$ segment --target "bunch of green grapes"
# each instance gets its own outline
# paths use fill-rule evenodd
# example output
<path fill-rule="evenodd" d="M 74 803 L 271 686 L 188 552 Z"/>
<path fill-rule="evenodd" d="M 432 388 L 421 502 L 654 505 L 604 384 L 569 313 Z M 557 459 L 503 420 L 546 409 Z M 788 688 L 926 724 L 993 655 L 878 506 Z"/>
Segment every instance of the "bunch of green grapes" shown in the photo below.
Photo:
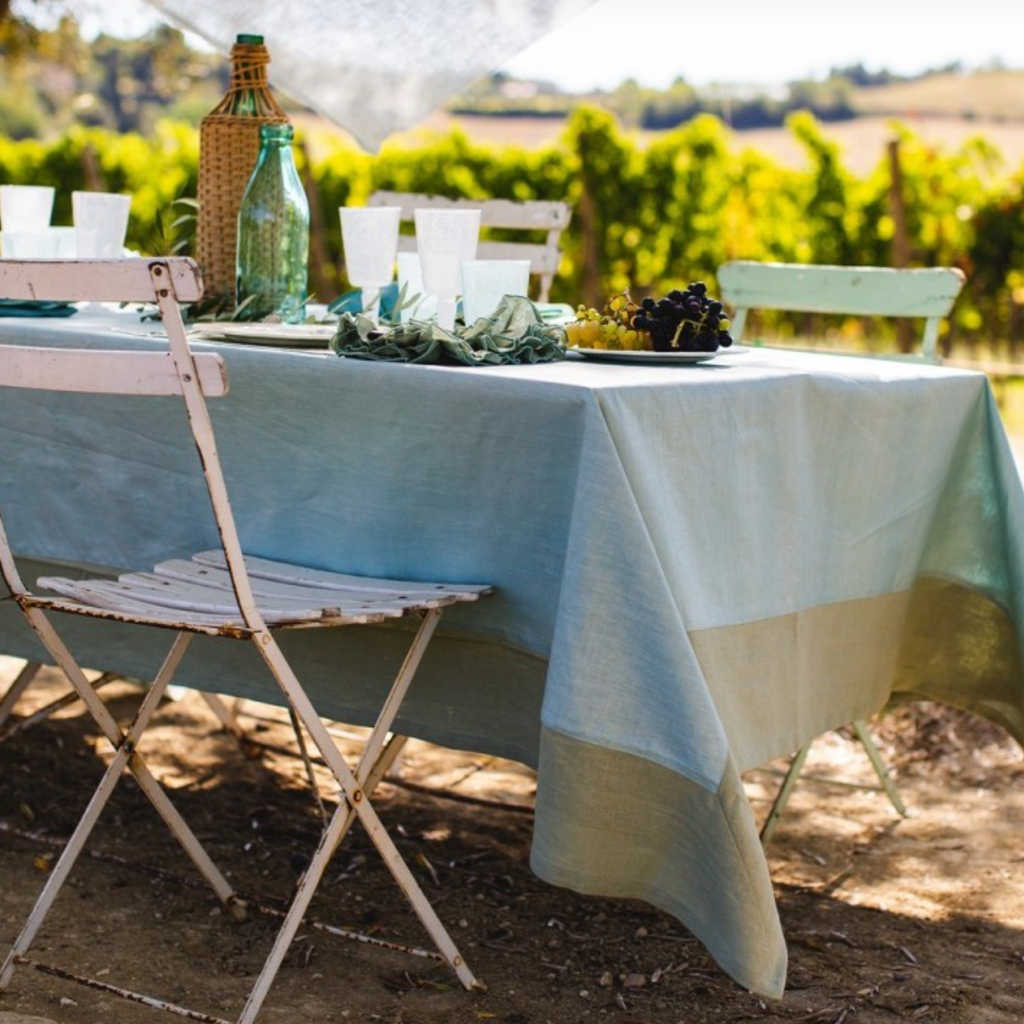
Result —
<path fill-rule="evenodd" d="M 624 350 L 638 350 L 650 347 L 649 335 L 635 328 L 632 322 L 639 309 L 626 292 L 611 296 L 601 312 L 583 305 L 578 306 L 576 320 L 566 325 L 565 329 L 570 345 L 585 348 Z"/>

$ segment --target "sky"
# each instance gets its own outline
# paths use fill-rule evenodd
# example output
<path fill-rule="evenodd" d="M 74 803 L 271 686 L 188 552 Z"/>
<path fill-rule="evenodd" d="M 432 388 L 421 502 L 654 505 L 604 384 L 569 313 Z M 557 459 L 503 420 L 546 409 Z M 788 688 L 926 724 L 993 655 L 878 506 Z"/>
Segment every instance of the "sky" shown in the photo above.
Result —
<path fill-rule="evenodd" d="M 506 64 L 503 70 L 517 77 L 546 79 L 572 91 L 614 87 L 630 76 L 649 86 L 662 87 L 681 76 L 694 85 L 725 83 L 779 84 L 801 78 L 822 78 L 831 67 L 863 62 L 868 68 L 909 74 L 958 61 L 971 68 L 999 63 L 1024 70 L 1024 0 L 702 0 L 599 0 L 593 6 Z M 93 13 L 83 17 L 83 28 L 124 35 L 141 34 L 160 18 L 143 0 L 111 0 L 93 5 Z"/>
<path fill-rule="evenodd" d="M 804 77 L 823 78 L 831 67 L 862 62 L 873 71 L 883 68 L 907 74 L 958 61 L 971 68 L 1000 61 L 1008 67 L 1024 68 L 1024 0 L 703 0 L 600 0 L 594 6 L 511 61 L 504 69 L 517 76 L 548 79 L 573 90 L 614 86 L 629 76 L 651 86 L 665 86 L 680 75 L 692 84 L 740 82 L 779 84 Z"/>

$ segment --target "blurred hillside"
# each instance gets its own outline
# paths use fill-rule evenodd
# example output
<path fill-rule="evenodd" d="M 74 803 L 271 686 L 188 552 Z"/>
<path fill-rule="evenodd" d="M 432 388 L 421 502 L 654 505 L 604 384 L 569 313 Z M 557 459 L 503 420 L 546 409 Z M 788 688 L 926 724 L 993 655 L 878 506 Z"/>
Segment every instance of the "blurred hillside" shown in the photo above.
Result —
<path fill-rule="evenodd" d="M 940 73 L 909 81 L 895 81 L 874 87 L 857 89 L 853 96 L 852 104 L 857 114 L 881 114 L 907 116 L 955 117 L 1018 123 L 1018 132 L 1024 119 L 1024 71 L 994 70 L 970 74 L 958 73 Z"/>
<path fill-rule="evenodd" d="M 73 125 L 106 128 L 120 132 L 150 132 L 157 118 L 167 117 L 196 122 L 215 105 L 228 84 L 228 65 L 221 56 L 192 50 L 178 30 L 163 25 L 144 38 L 124 40 L 102 35 L 88 42 L 82 38 L 75 20 L 65 16 L 53 31 L 42 31 L 23 21 L 7 18 L 0 25 L 0 134 L 14 139 L 54 137 Z"/>

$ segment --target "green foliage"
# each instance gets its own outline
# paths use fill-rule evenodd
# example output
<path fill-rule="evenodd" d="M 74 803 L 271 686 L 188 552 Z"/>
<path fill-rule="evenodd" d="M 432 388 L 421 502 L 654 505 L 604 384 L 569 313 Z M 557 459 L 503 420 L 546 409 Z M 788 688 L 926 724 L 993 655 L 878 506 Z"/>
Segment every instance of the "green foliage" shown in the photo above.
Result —
<path fill-rule="evenodd" d="M 225 88 L 228 71 L 221 55 L 193 50 L 178 30 L 162 24 L 140 39 L 119 39 L 104 35 L 91 40 L 83 39 L 73 16 L 63 16 L 52 30 L 39 29 L 19 16 L 0 21 L 0 126 L 5 136 L 49 138 L 74 126 L 102 127 L 121 132 L 151 132 L 157 120 L 171 113 L 197 120 L 217 103 Z"/>
<path fill-rule="evenodd" d="M 705 114 L 642 147 L 607 111 L 582 106 L 573 113 L 558 144 L 537 150 L 479 145 L 457 131 L 413 146 L 390 144 L 376 158 L 339 143 L 298 159 L 315 185 L 327 256 L 326 278 L 344 286 L 338 207 L 363 202 L 376 188 L 477 198 L 564 199 L 573 206 L 573 221 L 562 238 L 564 257 L 552 299 L 592 304 L 628 286 L 636 298 L 703 278 L 714 290 L 716 267 L 736 258 L 862 265 L 889 265 L 894 228 L 890 200 L 890 166 L 884 157 L 870 174 L 858 178 L 843 165 L 837 149 L 810 114 L 795 114 L 787 123 L 808 156 L 804 168 L 789 168 L 756 151 L 742 148 L 717 118 Z M 1024 167 L 1007 173 L 991 145 L 976 139 L 950 151 L 930 146 L 903 128 L 899 132 L 905 215 L 913 265 L 949 265 L 963 267 L 969 279 L 950 326 L 959 341 L 982 344 L 989 353 L 1015 355 L 1024 345 Z M 160 120 L 146 135 L 120 135 L 101 128 L 74 127 L 50 141 L 0 139 L 0 181 L 53 184 L 58 190 L 54 223 L 71 223 L 70 192 L 82 188 L 121 190 L 134 195 L 128 244 L 144 252 L 188 251 L 194 225 L 188 208 L 175 201 L 197 195 L 198 132 L 190 126 Z M 800 326 L 780 320 L 783 331 Z"/>

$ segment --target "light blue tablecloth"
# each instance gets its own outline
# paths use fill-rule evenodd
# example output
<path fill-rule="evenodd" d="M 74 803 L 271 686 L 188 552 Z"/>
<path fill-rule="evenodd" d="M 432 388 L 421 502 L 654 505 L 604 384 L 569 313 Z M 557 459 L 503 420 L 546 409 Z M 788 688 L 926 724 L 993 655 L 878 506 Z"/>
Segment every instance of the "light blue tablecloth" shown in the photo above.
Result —
<path fill-rule="evenodd" d="M 332 569 L 386 576 L 493 583 L 495 597 L 450 612 L 399 719 L 399 729 L 443 744 L 511 756 L 540 769 L 532 865 L 547 880 L 592 893 L 639 896 L 679 916 L 741 984 L 770 996 L 783 991 L 787 956 L 766 865 L 738 773 L 901 696 L 939 698 L 990 716 L 1024 739 L 1023 495 L 987 383 L 980 375 L 919 365 L 756 350 L 699 366 L 635 367 L 578 363 L 479 369 L 382 365 L 307 353 L 221 344 L 233 390 L 212 408 L 233 505 L 249 553 Z M 139 568 L 218 543 L 179 406 L 172 400 L 7 393 L 0 398 L 0 496 L 15 552 L 40 563 Z M 400 657 L 406 634 L 394 627 L 287 634 L 285 644 L 321 713 L 351 721 L 367 721 Z M 83 663 L 137 675 L 154 671 L 166 641 L 163 632 L 74 620 L 64 630 Z M 275 701 L 274 686 L 248 647 L 199 639 L 183 665 L 181 683 Z M 0 341 L 147 348 L 159 342 L 113 334 L 81 315 L 68 323 L 0 323 Z M 0 651 L 23 656 L 40 655 L 9 602 L 0 604 Z"/>

